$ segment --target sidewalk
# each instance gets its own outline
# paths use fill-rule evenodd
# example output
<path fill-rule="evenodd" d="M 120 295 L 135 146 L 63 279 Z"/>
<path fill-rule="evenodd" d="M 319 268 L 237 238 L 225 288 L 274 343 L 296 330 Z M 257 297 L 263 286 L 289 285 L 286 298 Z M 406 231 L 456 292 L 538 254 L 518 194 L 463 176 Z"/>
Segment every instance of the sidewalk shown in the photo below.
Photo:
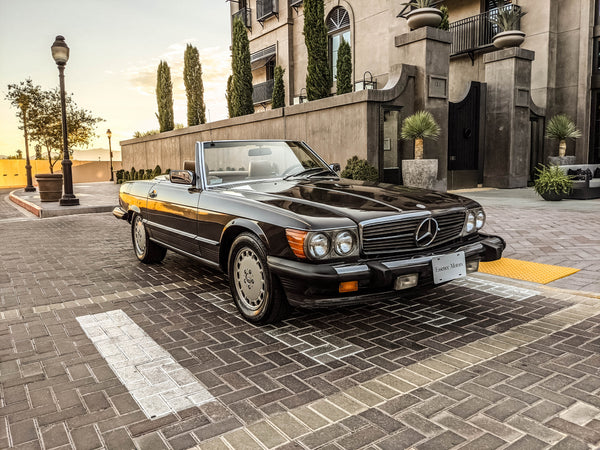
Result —
<path fill-rule="evenodd" d="M 75 206 L 62 206 L 57 202 L 41 202 L 39 192 L 26 192 L 22 189 L 18 189 L 11 192 L 9 196 L 10 200 L 34 214 L 40 218 L 44 218 L 78 214 L 95 213 L 112 211 L 113 207 L 118 206 L 118 194 L 120 186 L 111 182 L 97 182 L 95 183 L 89 183 L 75 184 L 73 188 L 75 196 L 79 199 L 81 205 Z"/>
<path fill-rule="evenodd" d="M 564 200 L 556 202 L 544 201 L 531 188 L 521 189 L 491 189 L 463 190 L 458 193 L 478 201 L 485 208 L 487 219 L 483 232 L 500 235 L 507 241 L 507 247 L 503 255 L 507 258 L 552 265 L 580 269 L 577 273 L 546 284 L 546 287 L 577 291 L 582 295 L 597 295 L 600 291 L 600 235 L 597 230 L 600 219 L 600 199 L 586 200 Z"/>

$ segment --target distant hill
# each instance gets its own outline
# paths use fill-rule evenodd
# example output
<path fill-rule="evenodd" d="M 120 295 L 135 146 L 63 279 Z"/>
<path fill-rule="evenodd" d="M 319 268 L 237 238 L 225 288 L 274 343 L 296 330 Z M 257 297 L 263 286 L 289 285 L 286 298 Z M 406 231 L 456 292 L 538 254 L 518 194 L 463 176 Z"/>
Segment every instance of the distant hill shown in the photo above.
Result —
<path fill-rule="evenodd" d="M 95 149 L 74 150 L 72 159 L 79 161 L 109 161 L 109 150 L 102 148 L 93 148 Z M 121 161 L 121 151 L 113 150 L 113 161 Z"/>

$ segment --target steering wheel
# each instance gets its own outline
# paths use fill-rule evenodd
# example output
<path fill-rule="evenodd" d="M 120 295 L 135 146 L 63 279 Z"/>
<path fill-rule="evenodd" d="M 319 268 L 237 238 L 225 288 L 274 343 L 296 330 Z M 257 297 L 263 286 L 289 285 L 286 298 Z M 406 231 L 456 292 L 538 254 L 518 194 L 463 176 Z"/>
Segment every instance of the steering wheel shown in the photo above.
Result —
<path fill-rule="evenodd" d="M 284 177 L 293 173 L 296 173 L 300 171 L 304 170 L 304 168 L 301 164 L 297 164 L 287 168 L 287 169 L 280 175 Z"/>

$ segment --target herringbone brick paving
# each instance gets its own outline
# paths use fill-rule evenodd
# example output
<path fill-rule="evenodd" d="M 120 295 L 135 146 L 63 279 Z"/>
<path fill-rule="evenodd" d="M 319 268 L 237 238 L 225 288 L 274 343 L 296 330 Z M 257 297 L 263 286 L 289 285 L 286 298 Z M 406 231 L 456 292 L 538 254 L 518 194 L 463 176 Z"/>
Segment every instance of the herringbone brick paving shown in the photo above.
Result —
<path fill-rule="evenodd" d="M 600 445 L 600 338 L 600 315 L 574 315 L 568 311 L 584 299 L 546 295 L 532 289 L 497 289 L 489 282 L 485 290 L 476 284 L 455 283 L 404 300 L 330 311 L 300 312 L 281 325 L 259 328 L 249 325 L 233 313 L 224 276 L 171 253 L 161 266 L 139 266 L 131 253 L 128 228 L 106 213 L 22 222 L 0 222 L 3 239 L 0 285 L 0 311 L 18 311 L 19 315 L 0 321 L 0 448 L 190 448 L 380 448 L 593 448 Z M 147 418 L 79 326 L 75 317 L 121 309 L 207 388 L 216 401 L 151 420 Z M 532 323 L 529 337 L 511 331 Z M 64 236 L 69 244 L 65 255 L 60 241 Z M 74 300 L 98 299 L 79 306 Z M 170 286 L 166 291 L 153 291 L 150 287 Z M 491 230 L 494 210 L 488 209 Z M 549 323 L 565 323 L 554 330 Z"/>

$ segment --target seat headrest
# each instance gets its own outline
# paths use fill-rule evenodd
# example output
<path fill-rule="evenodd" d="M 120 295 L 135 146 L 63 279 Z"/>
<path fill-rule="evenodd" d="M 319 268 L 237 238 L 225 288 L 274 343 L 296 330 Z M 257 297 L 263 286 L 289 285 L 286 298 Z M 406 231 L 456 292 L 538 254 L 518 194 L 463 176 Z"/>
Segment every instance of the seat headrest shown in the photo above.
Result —
<path fill-rule="evenodd" d="M 249 170 L 249 177 L 258 177 L 265 176 L 273 174 L 273 166 L 270 161 L 260 160 L 250 161 Z"/>
<path fill-rule="evenodd" d="M 195 167 L 195 161 L 185 160 L 183 166 L 183 170 L 187 170 L 191 171 L 195 173 L 196 172 Z"/>

